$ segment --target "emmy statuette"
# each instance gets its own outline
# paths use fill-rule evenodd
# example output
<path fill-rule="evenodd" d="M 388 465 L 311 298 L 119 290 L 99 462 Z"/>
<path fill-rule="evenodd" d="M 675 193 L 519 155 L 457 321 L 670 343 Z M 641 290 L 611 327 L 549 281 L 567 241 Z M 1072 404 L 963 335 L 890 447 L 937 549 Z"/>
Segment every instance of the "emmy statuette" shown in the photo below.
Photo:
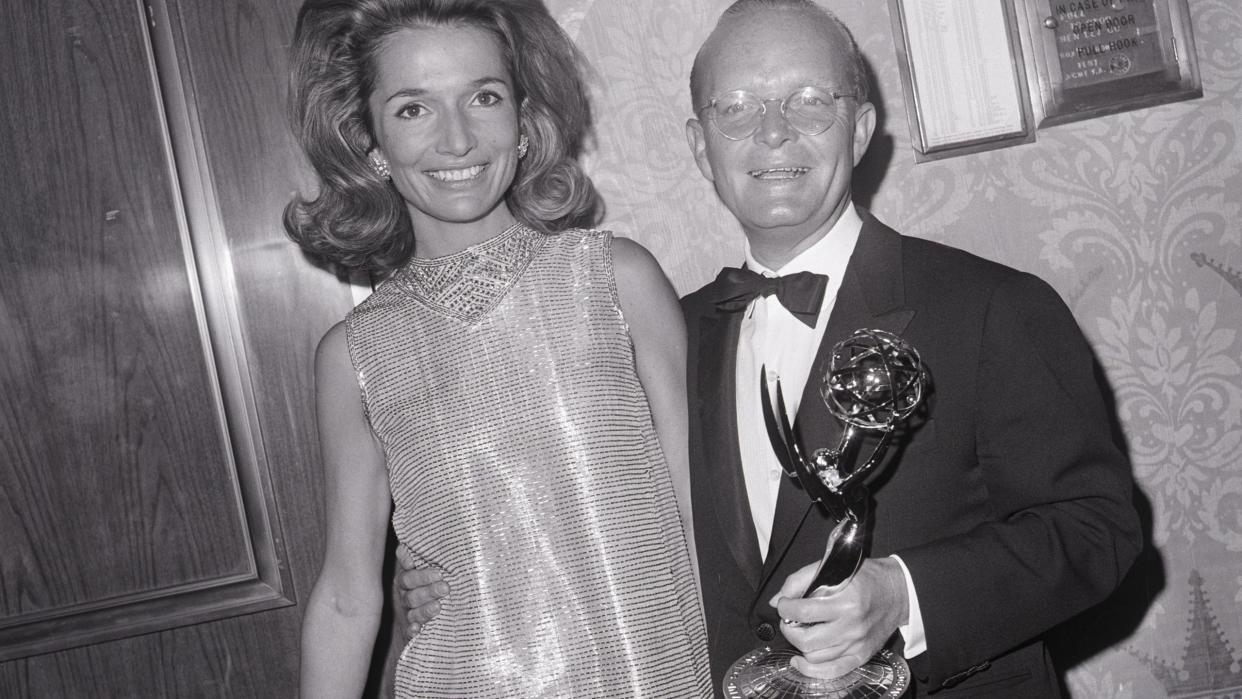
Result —
<path fill-rule="evenodd" d="M 804 594 L 808 596 L 821 586 L 837 586 L 848 583 L 856 573 L 864 554 L 869 495 L 863 480 L 880 464 L 896 426 L 910 416 L 922 402 L 928 379 L 917 351 L 896 335 L 882 330 L 860 329 L 834 347 L 819 391 L 829 411 L 845 425 L 837 449 L 822 448 L 807 456 L 784 408 L 785 403 L 778 380 L 776 387 L 777 411 L 773 411 L 765 370 L 761 370 L 761 399 L 766 428 L 782 468 L 836 521 L 816 576 Z M 883 649 L 857 669 L 841 677 L 824 679 L 803 675 L 790 664 L 797 651 L 767 646 L 752 651 L 735 662 L 725 678 L 724 692 L 731 699 L 804 698 L 827 699 L 899 698 L 909 684 L 909 670 L 903 658 Z M 879 440 L 866 460 L 859 459 L 865 431 L 878 434 Z"/>

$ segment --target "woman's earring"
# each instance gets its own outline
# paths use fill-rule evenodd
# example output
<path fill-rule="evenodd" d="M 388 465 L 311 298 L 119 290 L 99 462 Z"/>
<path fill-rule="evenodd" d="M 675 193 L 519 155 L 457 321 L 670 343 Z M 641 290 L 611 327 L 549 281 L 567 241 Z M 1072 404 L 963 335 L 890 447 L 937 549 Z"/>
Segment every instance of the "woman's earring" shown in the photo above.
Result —
<path fill-rule="evenodd" d="M 383 156 L 373 150 L 369 155 L 370 164 L 373 170 L 378 177 L 384 180 L 391 180 L 391 175 L 389 163 Z"/>
<path fill-rule="evenodd" d="M 519 159 L 523 159 L 527 153 L 529 145 L 529 138 L 524 134 L 520 134 L 519 143 L 518 142 L 517 152 Z"/>

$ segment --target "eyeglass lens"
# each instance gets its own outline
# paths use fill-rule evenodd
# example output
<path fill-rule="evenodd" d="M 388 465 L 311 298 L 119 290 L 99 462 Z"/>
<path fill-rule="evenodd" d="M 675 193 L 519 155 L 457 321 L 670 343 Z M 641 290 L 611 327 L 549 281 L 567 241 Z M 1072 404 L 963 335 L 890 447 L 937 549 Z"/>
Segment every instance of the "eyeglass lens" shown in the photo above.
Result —
<path fill-rule="evenodd" d="M 781 110 L 790 126 L 804 135 L 816 135 L 825 131 L 832 126 L 837 116 L 836 99 L 831 92 L 815 87 L 806 87 L 795 91 L 781 101 Z M 737 90 L 715 99 L 709 110 L 715 125 L 726 137 L 736 140 L 746 139 L 759 128 L 768 102 L 775 102 L 775 99 L 763 100 L 748 91 Z"/>

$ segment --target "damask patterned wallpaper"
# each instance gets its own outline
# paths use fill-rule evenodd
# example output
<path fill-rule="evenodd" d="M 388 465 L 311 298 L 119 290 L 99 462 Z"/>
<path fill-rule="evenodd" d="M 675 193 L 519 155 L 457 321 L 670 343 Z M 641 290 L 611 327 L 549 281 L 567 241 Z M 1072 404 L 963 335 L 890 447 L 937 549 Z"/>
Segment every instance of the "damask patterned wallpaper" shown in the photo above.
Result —
<path fill-rule="evenodd" d="M 1205 96 L 1195 100 L 1044 129 L 1033 144 L 916 165 L 909 139 L 887 3 L 822 0 L 851 26 L 875 73 L 882 127 L 864 164 L 859 196 L 882 220 L 907 233 L 945 242 L 1039 275 L 1057 288 L 1073 310 L 1106 370 L 1150 527 L 1150 548 L 1115 599 L 1062 632 L 1061 654 L 1073 665 L 1066 680 L 1075 698 L 1238 696 L 1242 688 L 1242 367 L 1242 153 L 1237 143 L 1242 121 L 1242 4 L 1237 0 L 1189 0 Z M 684 123 L 690 112 L 687 78 L 694 52 L 728 0 L 549 0 L 549 6 L 592 61 L 598 134 L 587 163 L 609 206 L 604 225 L 651 247 L 682 294 L 710 280 L 720 266 L 740 262 L 741 234 L 694 166 L 684 139 Z"/>

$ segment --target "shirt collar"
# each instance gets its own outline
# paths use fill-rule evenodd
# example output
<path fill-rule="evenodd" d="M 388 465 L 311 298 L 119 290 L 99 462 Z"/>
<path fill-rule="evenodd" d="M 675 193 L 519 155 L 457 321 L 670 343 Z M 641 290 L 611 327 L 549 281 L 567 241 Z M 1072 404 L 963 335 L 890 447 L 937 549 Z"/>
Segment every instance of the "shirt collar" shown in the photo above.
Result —
<path fill-rule="evenodd" d="M 839 285 L 861 232 L 863 222 L 854 205 L 851 201 L 827 234 L 818 241 L 777 270 L 771 270 L 757 261 L 752 254 L 748 241 L 745 246 L 746 265 L 750 269 L 765 276 L 784 275 L 805 271 L 827 275 L 829 279 L 829 291 L 833 292 Z"/>

